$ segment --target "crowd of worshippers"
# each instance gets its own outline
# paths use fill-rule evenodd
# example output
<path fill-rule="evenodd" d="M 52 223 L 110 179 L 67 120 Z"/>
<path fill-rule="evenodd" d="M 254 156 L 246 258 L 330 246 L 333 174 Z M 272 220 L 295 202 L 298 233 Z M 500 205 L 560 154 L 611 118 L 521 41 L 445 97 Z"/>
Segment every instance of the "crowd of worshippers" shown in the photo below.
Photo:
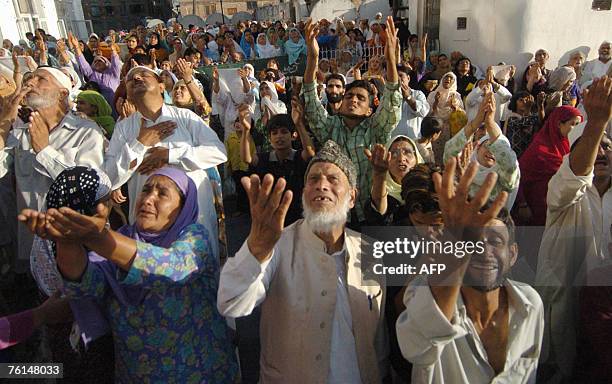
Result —
<path fill-rule="evenodd" d="M 427 52 L 427 38 L 410 35 L 405 25 L 378 16 L 372 21 L 301 22 L 296 24 L 251 22 L 205 28 L 173 26 L 137 27 L 127 33 L 111 30 L 104 40 L 93 33 L 85 43 L 72 35 L 58 40 L 39 30 L 17 45 L 5 40 L 0 56 L 12 57 L 12 67 L 0 65 L 0 242 L 12 257 L 2 268 L 33 278 L 42 299 L 25 310 L 0 318 L 0 357 L 6 362 L 37 335 L 46 361 L 61 362 L 68 382 L 240 383 L 241 377 L 232 322 L 260 308 L 260 383 L 611 383 L 612 289 L 612 61 L 609 41 L 600 44 L 596 58 L 585 63 L 585 54 L 576 50 L 565 65 L 549 69 L 549 52 L 540 48 L 523 73 L 505 62 L 478 67 L 460 53 Z M 369 226 L 411 226 L 422 240 L 485 241 L 485 252 L 460 259 L 440 253 L 422 256 L 451 266 L 443 274 L 411 278 L 401 287 L 363 280 L 360 230 Z M 249 216 L 249 235 L 236 253 L 228 255 L 224 196 L 234 195 L 233 216 Z M 229 90 L 216 66 L 207 77 L 195 70 L 202 65 L 239 62 L 255 58 L 270 58 L 261 74 L 249 63 L 231 71 L 240 87 Z M 535 286 L 512 279 L 512 267 L 530 252 Z M 287 54 L 289 63 L 306 60 L 304 77 L 285 77 L 275 57 Z M 517 247 L 518 230 L 526 227 L 541 228 L 537 243 Z"/>

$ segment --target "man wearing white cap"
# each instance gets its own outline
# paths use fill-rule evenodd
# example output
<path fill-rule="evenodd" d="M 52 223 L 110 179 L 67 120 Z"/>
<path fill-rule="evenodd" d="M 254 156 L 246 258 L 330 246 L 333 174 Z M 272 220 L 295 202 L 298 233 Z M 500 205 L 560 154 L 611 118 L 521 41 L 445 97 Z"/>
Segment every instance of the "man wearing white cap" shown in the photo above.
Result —
<path fill-rule="evenodd" d="M 163 93 L 165 85 L 156 72 L 148 67 L 136 66 L 129 71 L 125 78 L 128 99 L 134 103 L 137 112 L 117 123 L 104 160 L 104 168 L 113 184 L 113 191 L 118 189 L 124 184 L 128 182 L 130 210 L 130 222 L 134 221 L 134 211 L 137 197 L 150 173 L 157 169 L 167 165 L 183 170 L 195 182 L 198 192 L 199 222 L 205 226 L 212 238 L 216 238 L 218 229 L 212 189 L 206 170 L 227 161 L 224 144 L 220 141 L 215 133 L 200 117 L 190 110 L 164 104 Z M 115 191 L 114 196 L 116 202 L 123 202 L 125 198 Z M 218 256 L 218 243 L 213 241 L 213 253 Z"/>
<path fill-rule="evenodd" d="M 585 63 L 580 80 L 583 88 L 588 83 L 596 78 L 604 76 L 612 65 L 612 53 L 611 55 L 612 43 L 609 41 L 603 41 L 598 50 L 598 58 Z"/>
<path fill-rule="evenodd" d="M 547 221 L 539 252 L 536 279 L 536 284 L 544 302 L 546 330 L 542 349 L 540 374 L 537 383 L 573 382 L 574 361 L 576 357 L 577 331 L 579 324 L 576 320 L 579 303 L 577 299 L 580 287 L 591 285 L 612 286 L 612 276 L 608 275 L 606 281 L 593 282 L 591 272 L 612 265 L 612 255 L 610 250 L 612 223 L 612 142 L 605 132 L 605 128 L 612 116 L 612 78 L 604 77 L 594 82 L 585 92 L 583 101 L 587 116 L 587 122 L 573 129 L 568 136 L 571 146 L 571 153 L 564 157 L 561 167 L 549 182 L 547 201 Z"/>
<path fill-rule="evenodd" d="M 70 45 L 74 48 L 77 60 L 80 67 L 81 73 L 91 81 L 98 83 L 101 93 L 110 105 L 114 107 L 114 95 L 116 90 L 120 83 L 120 78 L 122 63 L 118 54 L 113 48 L 111 51 L 111 61 L 101 55 L 96 55 L 93 60 L 91 66 L 86 60 L 80 48 L 77 37 L 69 33 L 69 39 Z"/>
<path fill-rule="evenodd" d="M 13 171 L 16 177 L 17 201 L 17 211 L 27 208 L 39 210 L 43 209 L 45 196 L 53 180 L 65 169 L 79 165 L 97 168 L 101 167 L 103 158 L 104 134 L 95 122 L 78 117 L 69 111 L 68 102 L 69 91 L 72 87 L 70 79 L 58 69 L 49 67 L 39 67 L 19 91 L 4 100 L 0 109 L 0 177 L 5 177 Z M 17 272 L 24 272 L 29 262 L 29 256 L 32 243 L 32 236 L 26 228 L 18 228 L 18 257 L 16 267 Z M 24 99 L 26 106 L 33 111 L 28 119 L 23 112 L 18 119 L 18 107 Z"/>

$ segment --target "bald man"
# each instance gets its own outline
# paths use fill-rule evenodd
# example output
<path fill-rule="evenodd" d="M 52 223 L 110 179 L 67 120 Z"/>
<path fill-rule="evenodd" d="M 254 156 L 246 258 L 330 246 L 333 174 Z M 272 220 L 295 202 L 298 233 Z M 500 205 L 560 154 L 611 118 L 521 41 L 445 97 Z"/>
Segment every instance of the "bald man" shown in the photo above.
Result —
<path fill-rule="evenodd" d="M 14 172 L 16 183 L 18 212 L 26 208 L 40 210 L 44 208 L 45 196 L 53 180 L 65 169 L 79 165 L 97 168 L 102 166 L 104 137 L 102 130 L 95 122 L 78 117 L 69 110 L 68 98 L 71 81 L 64 73 L 55 68 L 41 67 L 34 72 L 32 77 L 25 83 L 23 88 L 4 100 L 0 108 L 0 178 L 8 177 Z M 19 226 L 17 239 L 18 243 L 18 256 L 15 268 L 18 273 L 24 273 L 29 266 L 29 258 L 33 237 L 25 226 Z M 26 106 L 19 112 L 19 108 L 22 104 Z"/>

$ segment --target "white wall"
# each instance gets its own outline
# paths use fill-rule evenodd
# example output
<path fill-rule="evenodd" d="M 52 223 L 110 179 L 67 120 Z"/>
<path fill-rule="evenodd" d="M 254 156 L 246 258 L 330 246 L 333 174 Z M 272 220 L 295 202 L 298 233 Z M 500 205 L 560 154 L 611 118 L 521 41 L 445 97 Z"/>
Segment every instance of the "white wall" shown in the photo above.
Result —
<path fill-rule="evenodd" d="M 440 33 L 441 51 L 448 54 L 453 51 L 460 51 L 482 67 L 502 61 L 517 64 L 519 73 L 533 57 L 533 53 L 540 48 L 548 49 L 551 56 L 548 67 L 555 68 L 560 64 L 566 64 L 569 54 L 579 48 L 592 59 L 597 56 L 597 48 L 604 39 L 612 39 L 612 11 L 591 11 L 591 1 L 557 0 L 441 0 Z M 468 17 L 468 29 L 464 31 L 456 31 L 456 17 Z"/>
<path fill-rule="evenodd" d="M 54 0 L 40 0 L 42 11 L 41 17 L 46 19 L 47 28 L 45 29 L 46 33 L 56 37 L 60 37 L 60 34 L 58 26 L 58 16 L 57 14 Z"/>
<path fill-rule="evenodd" d="M 16 21 L 16 16 L 12 0 L 0 0 L 0 9 L 2 9 L 2 12 L 0 12 L 0 28 L 2 31 L 2 39 L 10 39 L 14 44 L 18 44 L 20 39 L 19 32 Z"/>
<path fill-rule="evenodd" d="M 337 17 L 343 17 L 346 19 L 354 19 L 358 16 L 355 7 L 351 1 L 347 0 L 319 0 L 312 9 L 310 16 L 317 20 L 324 18 L 330 21 Z M 389 6 L 389 0 L 364 0 L 359 10 L 359 17 L 362 18 L 373 19 L 377 12 L 381 12 L 384 17 L 392 14 L 392 10 Z"/>

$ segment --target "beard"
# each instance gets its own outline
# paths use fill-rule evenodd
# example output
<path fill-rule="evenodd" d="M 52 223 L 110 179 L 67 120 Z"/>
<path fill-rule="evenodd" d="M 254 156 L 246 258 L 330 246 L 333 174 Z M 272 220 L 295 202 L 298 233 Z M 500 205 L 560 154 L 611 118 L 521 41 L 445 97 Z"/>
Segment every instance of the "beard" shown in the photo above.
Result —
<path fill-rule="evenodd" d="M 302 195 L 303 216 L 305 220 L 311 227 L 315 233 L 330 233 L 335 227 L 345 224 L 350 210 L 350 195 L 347 193 L 345 198 L 339 201 L 339 202 L 331 211 L 327 210 L 315 211 L 311 209 L 306 200 L 304 195 Z"/>
<path fill-rule="evenodd" d="M 337 103 L 343 100 L 343 95 L 337 94 L 331 94 L 326 92 L 326 94 L 328 102 L 333 103 Z"/>
<path fill-rule="evenodd" d="M 49 108 L 57 104 L 57 100 L 59 99 L 59 92 L 47 92 L 46 94 L 38 95 L 28 95 L 25 100 L 27 106 L 35 110 L 44 109 Z"/>

